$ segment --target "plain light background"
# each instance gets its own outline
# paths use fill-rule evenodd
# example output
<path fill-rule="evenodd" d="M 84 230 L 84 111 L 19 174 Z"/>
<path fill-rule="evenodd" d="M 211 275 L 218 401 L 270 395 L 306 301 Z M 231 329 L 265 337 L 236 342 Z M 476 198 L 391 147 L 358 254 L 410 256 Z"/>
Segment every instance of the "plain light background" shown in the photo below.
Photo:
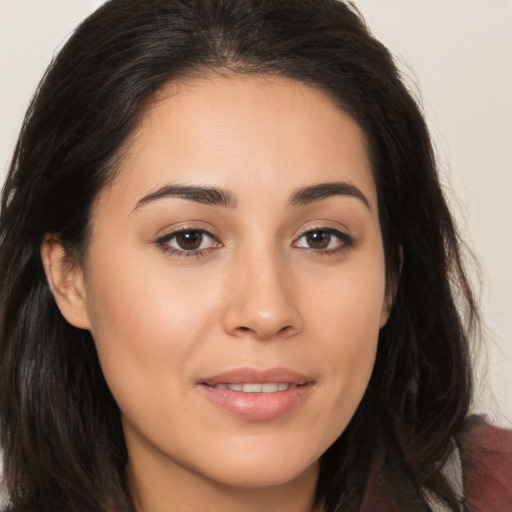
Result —
<path fill-rule="evenodd" d="M 481 269 L 471 268 L 480 298 L 485 325 L 484 336 L 485 348 L 478 353 L 477 384 L 474 412 L 483 412 L 500 425 L 512 427 L 512 64 L 512 0 L 354 0 L 372 30 L 394 53 L 410 86 L 423 105 L 436 145 L 446 190 L 465 240 L 479 259 Z M 61 46 L 79 21 L 101 4 L 102 0 L 0 0 L 0 183 L 4 177 L 28 101 L 55 50 Z"/>

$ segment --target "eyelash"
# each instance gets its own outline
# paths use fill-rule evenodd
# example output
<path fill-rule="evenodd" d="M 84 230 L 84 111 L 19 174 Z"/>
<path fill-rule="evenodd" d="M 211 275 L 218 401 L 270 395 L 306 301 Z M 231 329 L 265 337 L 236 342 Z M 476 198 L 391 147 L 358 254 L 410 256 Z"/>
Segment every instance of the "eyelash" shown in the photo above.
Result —
<path fill-rule="evenodd" d="M 206 255 L 206 253 L 213 249 L 219 248 L 223 246 L 223 244 L 217 241 L 213 246 L 198 250 L 189 250 L 170 246 L 169 244 L 180 235 L 194 234 L 209 238 L 213 241 L 216 240 L 215 236 L 211 233 L 203 229 L 197 228 L 191 228 L 185 227 L 174 231 L 156 240 L 156 245 L 160 247 L 164 252 L 178 257 L 185 258 L 195 257 L 199 258 Z M 204 240 L 205 239 L 201 239 L 201 246 Z"/>
<path fill-rule="evenodd" d="M 321 227 L 316 227 L 314 228 L 310 228 L 305 231 L 293 242 L 292 246 L 308 252 L 312 252 L 316 255 L 321 257 L 328 256 L 334 256 L 353 248 L 355 243 L 353 237 L 346 233 L 333 228 Z M 338 240 L 337 246 L 332 248 L 318 249 L 310 247 L 302 247 L 297 244 L 303 238 L 313 234 L 318 234 L 320 233 L 325 234 L 329 236 L 329 245 L 334 237 Z"/>
<path fill-rule="evenodd" d="M 181 258 L 202 257 L 212 250 L 223 247 L 222 243 L 218 241 L 214 235 L 208 231 L 198 228 L 191 228 L 185 227 L 167 234 L 156 240 L 155 244 L 163 250 L 164 252 Z M 333 228 L 319 227 L 315 228 L 311 228 L 301 233 L 292 244 L 293 247 L 313 254 L 320 257 L 329 256 L 333 256 L 350 249 L 354 246 L 354 239 L 348 234 Z M 212 246 L 201 249 L 191 249 L 189 250 L 177 247 L 173 247 L 169 245 L 172 241 L 177 239 L 177 236 L 191 234 L 202 236 L 200 246 L 204 243 L 204 237 L 211 239 L 213 243 Z M 320 233 L 329 236 L 328 243 L 332 242 L 332 237 L 338 239 L 337 247 L 320 249 L 309 247 L 300 246 L 299 241 L 307 236 Z"/>

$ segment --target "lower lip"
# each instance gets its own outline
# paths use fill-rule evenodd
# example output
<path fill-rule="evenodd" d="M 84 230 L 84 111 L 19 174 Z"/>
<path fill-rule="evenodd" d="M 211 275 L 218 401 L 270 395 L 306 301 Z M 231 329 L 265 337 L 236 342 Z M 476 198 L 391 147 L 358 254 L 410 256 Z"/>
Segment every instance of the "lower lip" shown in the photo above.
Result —
<path fill-rule="evenodd" d="M 298 407 L 306 398 L 313 387 L 313 383 L 308 383 L 288 390 L 271 393 L 247 393 L 225 389 L 217 388 L 203 384 L 199 385 L 199 389 L 211 400 L 216 404 L 237 416 L 244 419 L 255 421 L 266 421 L 278 418 L 287 414 Z"/>

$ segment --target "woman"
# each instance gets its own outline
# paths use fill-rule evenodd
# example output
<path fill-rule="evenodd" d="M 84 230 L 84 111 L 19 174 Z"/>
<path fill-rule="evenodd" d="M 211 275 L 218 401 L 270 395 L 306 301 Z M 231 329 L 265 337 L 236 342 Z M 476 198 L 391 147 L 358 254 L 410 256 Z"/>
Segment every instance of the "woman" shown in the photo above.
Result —
<path fill-rule="evenodd" d="M 363 510 L 486 510 L 492 496 L 494 510 L 507 510 L 512 500 L 503 476 L 510 472 L 510 435 L 467 417 L 472 389 L 467 340 L 478 315 L 461 261 L 456 231 L 439 187 L 428 133 L 419 110 L 401 82 L 388 51 L 370 36 L 358 14 L 344 3 L 331 1 L 219 0 L 110 0 L 79 27 L 48 70 L 27 115 L 4 191 L 1 224 L 1 436 L 10 511 L 243 510 L 308 511 Z M 489 455 L 490 438 L 501 444 Z"/>

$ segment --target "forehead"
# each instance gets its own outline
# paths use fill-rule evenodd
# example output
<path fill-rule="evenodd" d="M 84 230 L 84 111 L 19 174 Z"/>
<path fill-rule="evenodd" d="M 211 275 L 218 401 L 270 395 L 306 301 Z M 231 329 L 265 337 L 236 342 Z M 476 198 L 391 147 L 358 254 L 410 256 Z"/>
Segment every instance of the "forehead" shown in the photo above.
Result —
<path fill-rule="evenodd" d="M 127 193 L 140 195 L 142 190 L 148 192 L 167 183 L 197 184 L 227 188 L 238 194 L 249 193 L 260 193 L 266 189 L 287 191 L 320 182 L 344 181 L 363 189 L 371 204 L 376 207 L 376 192 L 365 138 L 359 125 L 333 102 L 327 94 L 302 83 L 287 78 L 264 76 L 214 76 L 169 84 L 161 90 L 147 109 L 136 131 L 126 147 L 115 184 Z M 130 201 L 138 201 L 134 195 Z"/>

